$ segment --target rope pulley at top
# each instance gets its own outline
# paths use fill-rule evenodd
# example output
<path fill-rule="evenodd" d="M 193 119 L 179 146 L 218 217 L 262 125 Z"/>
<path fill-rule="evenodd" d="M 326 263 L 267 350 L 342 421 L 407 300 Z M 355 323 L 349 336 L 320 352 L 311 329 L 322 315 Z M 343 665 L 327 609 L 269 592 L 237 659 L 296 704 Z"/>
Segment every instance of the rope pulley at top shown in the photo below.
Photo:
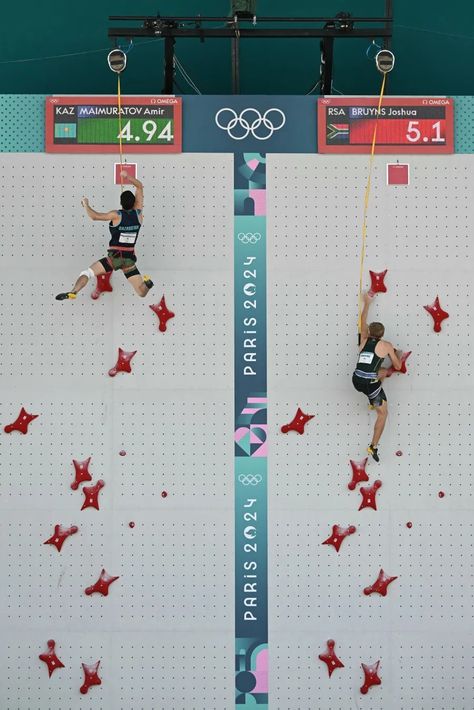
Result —
<path fill-rule="evenodd" d="M 376 68 L 383 76 L 379 98 L 377 112 L 372 139 L 369 163 L 369 168 L 364 201 L 364 207 L 362 229 L 362 242 L 360 262 L 359 289 L 358 333 L 359 345 L 361 340 L 362 293 L 364 263 L 366 247 L 367 227 L 367 221 L 373 163 L 374 159 L 378 124 L 385 88 L 387 74 L 392 71 L 395 63 L 395 56 L 390 50 L 382 49 L 376 54 L 375 58 Z"/>
<path fill-rule="evenodd" d="M 121 87 L 120 74 L 125 70 L 127 63 L 127 55 L 122 49 L 115 49 L 109 52 L 107 59 L 109 67 L 113 72 L 117 74 L 117 95 L 118 117 L 118 123 L 119 131 L 118 136 L 119 142 L 120 164 L 120 179 L 121 189 L 123 192 L 123 187 L 122 166 L 124 162 L 122 140 L 122 121 L 121 98 Z"/>
<path fill-rule="evenodd" d="M 395 63 L 395 58 L 394 54 L 390 51 L 385 49 L 378 52 L 375 57 L 376 66 L 379 72 L 385 75 L 386 74 L 392 71 Z"/>

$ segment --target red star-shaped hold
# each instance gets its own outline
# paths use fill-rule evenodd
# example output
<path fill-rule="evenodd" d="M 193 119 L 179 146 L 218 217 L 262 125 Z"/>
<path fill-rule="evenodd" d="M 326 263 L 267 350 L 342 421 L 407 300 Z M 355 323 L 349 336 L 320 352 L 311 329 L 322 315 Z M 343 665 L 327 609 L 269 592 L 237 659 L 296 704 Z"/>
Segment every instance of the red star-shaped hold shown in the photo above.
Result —
<path fill-rule="evenodd" d="M 159 320 L 159 331 L 164 333 L 167 329 L 167 321 L 174 317 L 176 315 L 167 308 L 164 295 L 158 304 L 150 305 L 150 309 L 156 314 Z"/>
<path fill-rule="evenodd" d="M 370 481 L 365 469 L 368 459 L 366 458 L 361 461 L 356 461 L 350 460 L 352 471 L 352 478 L 348 485 L 349 490 L 354 490 L 356 486 L 360 483 Z"/>
<path fill-rule="evenodd" d="M 91 293 L 91 298 L 95 300 L 99 298 L 102 293 L 107 292 L 112 292 L 113 290 L 111 283 L 111 278 L 113 273 L 112 271 L 97 275 L 96 289 Z"/>
<path fill-rule="evenodd" d="M 89 665 L 82 663 L 84 674 L 84 682 L 80 689 L 81 694 L 87 694 L 88 690 L 93 686 L 97 685 L 101 685 L 101 680 L 98 675 L 98 669 L 101 661 L 98 661 L 94 664 Z"/>
<path fill-rule="evenodd" d="M 387 588 L 392 582 L 399 577 L 390 577 L 385 574 L 383 569 L 381 569 L 377 578 L 374 584 L 364 589 L 364 595 L 370 595 L 374 593 L 377 593 L 385 597 L 387 594 Z"/>
<path fill-rule="evenodd" d="M 68 528 L 62 528 L 60 524 L 56 525 L 55 524 L 54 533 L 51 537 L 42 544 L 49 544 L 54 545 L 59 552 L 60 552 L 65 541 L 68 537 L 78 532 L 78 526 L 72 526 Z"/>
<path fill-rule="evenodd" d="M 64 665 L 57 656 L 55 652 L 55 640 L 48 640 L 47 643 L 48 648 L 48 652 L 43 654 L 39 654 L 39 659 L 47 665 L 48 669 L 49 677 L 51 677 L 52 673 L 59 668 L 64 668 Z"/>
<path fill-rule="evenodd" d="M 372 665 L 361 664 L 364 672 L 364 683 L 360 689 L 361 694 L 367 694 L 370 687 L 381 684 L 381 680 L 378 675 L 378 671 L 380 663 L 380 660 Z"/>
<path fill-rule="evenodd" d="M 118 576 L 112 576 L 107 573 L 105 569 L 102 569 L 100 576 L 97 582 L 93 585 L 85 589 L 85 595 L 91 595 L 95 593 L 99 593 L 104 596 L 108 596 L 109 590 L 110 585 L 120 577 Z"/>
<path fill-rule="evenodd" d="M 375 480 L 371 486 L 365 487 L 360 487 L 360 492 L 362 496 L 362 500 L 359 507 L 359 511 L 367 507 L 377 510 L 376 501 L 376 494 L 378 489 L 382 486 L 382 482 L 379 480 Z"/>
<path fill-rule="evenodd" d="M 7 433 L 11 433 L 13 431 L 20 431 L 23 435 L 27 433 L 29 424 L 40 415 L 30 414 L 22 407 L 18 416 L 16 420 L 12 423 L 4 427 L 4 431 Z"/>
<path fill-rule="evenodd" d="M 434 331 L 438 333 L 441 331 L 441 324 L 443 320 L 449 317 L 449 314 L 441 308 L 440 303 L 438 295 L 433 303 L 434 304 L 423 306 L 426 311 L 433 317 L 434 325 Z"/>
<path fill-rule="evenodd" d="M 299 434 L 303 434 L 305 426 L 315 415 L 304 414 L 300 408 L 298 407 L 297 411 L 292 421 L 288 424 L 282 426 L 281 429 L 282 433 L 287 433 L 290 431 L 295 431 Z"/>
<path fill-rule="evenodd" d="M 118 372 L 124 372 L 131 373 L 131 360 L 135 355 L 137 351 L 128 352 L 123 350 L 122 348 L 118 348 L 118 358 L 116 363 L 114 367 L 110 369 L 108 373 L 110 377 L 115 377 Z"/>
<path fill-rule="evenodd" d="M 91 460 L 91 456 L 89 458 L 83 461 L 79 461 L 73 460 L 73 463 L 75 471 L 75 479 L 71 486 L 72 490 L 77 490 L 80 484 L 84 482 L 91 481 L 92 477 L 88 469 Z"/>
<path fill-rule="evenodd" d="M 405 374 L 407 373 L 406 362 L 409 356 L 411 355 L 412 351 L 409 351 L 402 353 L 401 360 L 401 369 L 398 371 L 392 366 L 388 367 L 386 377 L 390 377 L 394 372 L 399 372 L 401 374 Z"/>
<path fill-rule="evenodd" d="M 98 498 L 100 491 L 105 485 L 104 480 L 100 480 L 93 486 L 88 487 L 84 486 L 82 490 L 85 497 L 81 510 L 84 510 L 85 508 L 92 507 L 99 511 L 99 503 Z"/>
<path fill-rule="evenodd" d="M 319 659 L 327 664 L 328 672 L 330 678 L 335 668 L 342 668 L 345 666 L 336 655 L 334 650 L 335 644 L 334 640 L 331 639 L 327 641 L 327 653 L 319 655 Z"/>
<path fill-rule="evenodd" d="M 370 288 L 368 292 L 369 296 L 373 296 L 377 293 L 384 293 L 388 291 L 384 283 L 384 279 L 386 274 L 387 274 L 387 270 L 381 272 L 377 272 L 369 271 L 371 282 Z"/>
<path fill-rule="evenodd" d="M 332 545 L 338 553 L 344 539 L 348 536 L 356 532 L 356 526 L 351 526 L 344 528 L 336 524 L 332 526 L 332 535 L 326 540 L 321 544 L 328 545 Z"/>

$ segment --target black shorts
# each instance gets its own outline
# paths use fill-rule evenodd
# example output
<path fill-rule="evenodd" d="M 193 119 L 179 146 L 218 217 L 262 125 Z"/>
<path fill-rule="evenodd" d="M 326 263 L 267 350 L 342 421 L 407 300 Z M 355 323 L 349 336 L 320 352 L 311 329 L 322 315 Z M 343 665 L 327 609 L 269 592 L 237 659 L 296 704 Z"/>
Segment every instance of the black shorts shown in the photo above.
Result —
<path fill-rule="evenodd" d="M 363 378 L 354 374 L 352 380 L 353 385 L 357 391 L 363 393 L 368 397 L 370 405 L 377 407 L 382 405 L 383 401 L 387 401 L 387 398 L 383 389 L 381 381 L 377 379 L 375 380 Z"/>

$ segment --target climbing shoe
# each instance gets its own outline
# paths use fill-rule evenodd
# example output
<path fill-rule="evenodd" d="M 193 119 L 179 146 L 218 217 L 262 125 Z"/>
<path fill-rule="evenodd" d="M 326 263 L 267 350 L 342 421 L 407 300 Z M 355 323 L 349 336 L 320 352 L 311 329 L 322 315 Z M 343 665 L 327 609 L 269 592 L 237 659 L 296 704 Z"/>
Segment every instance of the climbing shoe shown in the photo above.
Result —
<path fill-rule="evenodd" d="M 72 292 L 65 292 L 67 293 L 62 293 L 58 294 L 55 298 L 60 301 L 68 299 L 75 299 L 77 296 L 77 294 Z"/>
<path fill-rule="evenodd" d="M 376 448 L 371 444 L 370 444 L 367 449 L 367 451 L 378 464 L 379 460 L 378 452 L 378 448 Z"/>

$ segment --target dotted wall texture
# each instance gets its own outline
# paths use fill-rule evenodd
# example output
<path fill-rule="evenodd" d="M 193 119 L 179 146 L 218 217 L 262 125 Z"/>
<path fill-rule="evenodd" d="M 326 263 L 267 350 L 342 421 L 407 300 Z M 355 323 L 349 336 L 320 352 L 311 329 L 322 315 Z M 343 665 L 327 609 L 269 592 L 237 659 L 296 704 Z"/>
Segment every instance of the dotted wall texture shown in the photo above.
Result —
<path fill-rule="evenodd" d="M 44 152 L 44 102 L 46 97 L 42 95 L 25 95 L 5 94 L 0 96 L 0 117 L 2 129 L 0 136 L 0 152 Z M 455 131 L 455 153 L 474 153 L 474 96 L 460 96 L 455 98 Z M 186 95 L 183 101 L 186 106 Z"/>
<path fill-rule="evenodd" d="M 232 707 L 234 674 L 233 557 L 233 463 L 232 278 L 233 156 L 225 155 L 143 156 L 139 162 L 139 177 L 145 182 L 145 216 L 136 251 L 141 272 L 150 274 L 156 286 L 147 299 L 139 299 L 120 271 L 112 276 L 113 291 L 93 301 L 89 284 L 75 301 L 57 302 L 54 294 L 72 287 L 78 273 L 105 254 L 110 236 L 107 222 L 90 222 L 79 202 L 84 193 L 99 212 L 117 208 L 119 189 L 113 185 L 113 156 L 56 156 L 39 154 L 3 155 L 2 166 L 14 196 L 0 248 L 5 277 L 0 286 L 3 309 L 0 486 L 0 631 L 3 641 L 0 647 L 0 708 L 7 710 L 69 709 L 134 710 L 205 708 L 219 710 Z M 92 480 L 104 479 L 99 510 L 80 508 L 85 496 L 69 487 L 74 477 L 72 461 L 90 458 Z M 82 664 L 101 659 L 102 685 L 81 697 Z M 38 415 L 27 435 L 3 433 L 3 426 L 16 419 L 21 406 Z M 50 638 L 56 640 L 58 656 L 66 666 L 48 679 L 47 669 L 38 659 Z M 84 595 L 84 589 L 96 581 L 102 568 L 119 577 L 106 597 Z M 137 351 L 130 373 L 107 377 L 120 348 Z M 165 334 L 158 331 L 158 319 L 148 306 L 159 302 L 163 292 L 174 315 Z M 59 553 L 52 545 L 44 545 L 56 524 L 79 527 Z"/>
<path fill-rule="evenodd" d="M 474 706 L 474 684 L 471 671 L 474 653 L 474 587 L 464 581 L 474 561 L 473 387 L 468 355 L 474 346 L 471 318 L 474 259 L 474 208 L 472 198 L 474 156 L 410 157 L 411 185 L 386 186 L 386 158 L 375 158 L 369 209 L 364 285 L 368 286 L 368 270 L 388 272 L 385 281 L 389 292 L 376 297 L 368 318 L 385 323 L 387 338 L 403 350 L 413 350 L 406 375 L 395 375 L 384 383 L 389 409 L 388 423 L 380 444 L 381 463 L 369 461 L 367 469 L 371 482 L 380 477 L 383 484 L 377 495 L 378 510 L 359 510 L 360 492 L 347 490 L 351 475 L 350 459 L 363 460 L 372 435 L 375 415 L 367 409 L 368 400 L 353 389 L 350 378 L 357 359 L 357 301 L 363 198 L 368 166 L 367 156 L 269 155 L 268 160 L 268 334 L 269 450 L 269 641 L 272 707 L 282 710 L 311 710 L 315 708 L 381 710 L 471 710 Z M 380 660 L 383 684 L 363 698 L 358 691 L 362 683 L 361 664 Z M 278 428 L 292 418 L 297 406 L 314 415 L 303 436 L 281 434 Z M 336 641 L 336 652 L 346 667 L 328 678 L 327 667 L 317 659 L 329 638 Z M 398 579 L 390 586 L 387 597 L 364 596 L 362 589 L 374 582 L 381 568 Z M 437 296 L 450 315 L 436 335 L 431 316 L 422 308 Z M 343 543 L 339 552 L 322 542 L 329 538 L 334 524 L 358 527 Z"/>

